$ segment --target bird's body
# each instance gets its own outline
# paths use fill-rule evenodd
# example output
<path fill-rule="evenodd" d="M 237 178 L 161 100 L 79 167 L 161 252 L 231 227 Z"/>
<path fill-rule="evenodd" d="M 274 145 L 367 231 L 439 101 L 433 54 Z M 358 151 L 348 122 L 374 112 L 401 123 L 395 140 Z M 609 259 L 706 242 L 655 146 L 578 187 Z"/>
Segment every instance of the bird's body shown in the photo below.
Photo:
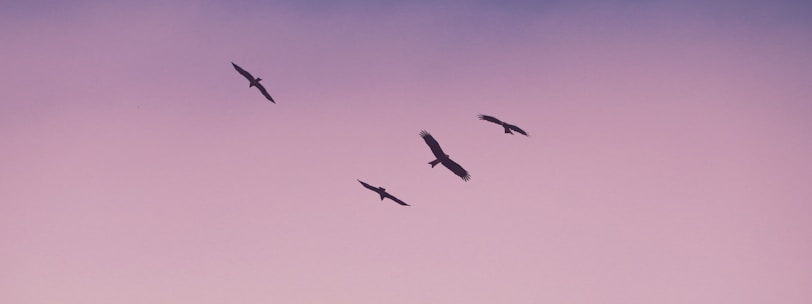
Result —
<path fill-rule="evenodd" d="M 470 178 L 470 174 L 460 165 L 454 161 L 450 159 L 450 156 L 444 152 L 437 141 L 426 131 L 424 130 L 420 132 L 421 136 L 430 148 L 436 159 L 429 162 L 429 163 L 433 169 L 437 164 L 441 164 L 447 168 L 455 174 L 460 177 L 465 181 L 468 181 Z"/>
<path fill-rule="evenodd" d="M 483 120 L 491 122 L 500 125 L 504 128 L 504 133 L 513 135 L 514 133 L 511 131 L 515 131 L 523 135 L 528 136 L 529 136 L 525 131 L 520 128 L 516 126 L 502 121 L 492 116 L 484 115 L 481 114 L 478 116 L 480 120 Z"/>
<path fill-rule="evenodd" d="M 404 202 L 388 193 L 387 193 L 385 188 L 381 187 L 375 187 L 368 184 L 362 181 L 358 180 L 364 187 L 379 194 L 381 201 L 382 201 L 386 198 L 388 198 L 393 201 L 401 205 L 406 206 L 411 206 Z"/>
<path fill-rule="evenodd" d="M 253 79 L 249 80 L 249 88 L 252 87 L 258 87 L 260 85 L 259 82 L 260 81 L 263 79 L 259 78 L 255 78 L 257 79 Z"/>
<path fill-rule="evenodd" d="M 244 77 L 249 80 L 249 87 L 256 87 L 263 95 L 267 99 L 273 103 L 276 103 L 265 88 L 260 82 L 263 79 L 256 77 L 256 78 L 248 72 L 232 62 L 233 67 Z"/>

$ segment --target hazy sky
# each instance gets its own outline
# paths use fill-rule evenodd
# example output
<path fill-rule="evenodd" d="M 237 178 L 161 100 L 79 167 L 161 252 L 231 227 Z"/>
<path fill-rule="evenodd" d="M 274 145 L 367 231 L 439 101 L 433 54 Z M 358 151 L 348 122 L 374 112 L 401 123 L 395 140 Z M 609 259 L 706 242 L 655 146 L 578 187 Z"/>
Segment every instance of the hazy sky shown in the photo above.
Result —
<path fill-rule="evenodd" d="M 7 1 L 0 3 L 0 259 L 0 302 L 17 304 L 242 303 L 709 303 L 811 303 L 812 295 L 812 6 L 799 1 L 653 2 L 619 1 L 229 1 Z M 418 134 L 427 129 L 473 177 L 466 183 L 443 167 L 429 168 L 433 156 Z M 231 67 L 232 60 L 260 78 L 278 103 L 270 104 Z M 532 137 L 505 135 L 499 126 L 477 120 L 477 114 L 490 114 L 526 129 Z M 363 188 L 355 179 L 381 186 L 413 206 L 402 207 Z"/>

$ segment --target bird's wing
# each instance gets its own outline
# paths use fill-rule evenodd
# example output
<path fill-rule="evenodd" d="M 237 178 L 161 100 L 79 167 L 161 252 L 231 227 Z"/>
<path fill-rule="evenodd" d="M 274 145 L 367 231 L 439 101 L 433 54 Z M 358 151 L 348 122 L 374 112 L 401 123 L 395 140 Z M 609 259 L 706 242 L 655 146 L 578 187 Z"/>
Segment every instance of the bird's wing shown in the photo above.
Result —
<path fill-rule="evenodd" d="M 434 155 L 439 159 L 443 158 L 445 155 L 439 144 L 427 131 L 424 130 L 419 133 L 429 147 Z"/>
<path fill-rule="evenodd" d="M 364 187 L 373 191 L 377 192 L 377 188 L 370 185 L 362 181 L 358 180 Z"/>
<path fill-rule="evenodd" d="M 508 127 L 511 130 L 515 131 L 523 135 L 528 136 L 529 136 L 525 131 L 518 127 L 517 126 L 508 124 L 507 128 Z"/>
<path fill-rule="evenodd" d="M 497 124 L 502 124 L 502 121 L 494 117 L 486 115 L 481 114 L 478 116 L 480 120 L 484 120 Z"/>
<path fill-rule="evenodd" d="M 441 162 L 443 166 L 444 166 L 450 170 L 455 174 L 460 177 L 465 181 L 467 181 L 470 179 L 470 175 L 462 166 L 450 159 L 445 159 Z"/>
<path fill-rule="evenodd" d="M 384 193 L 384 196 L 401 205 L 406 206 L 410 206 L 401 200 L 395 197 L 388 193 Z"/>
<path fill-rule="evenodd" d="M 250 81 L 252 81 L 252 83 L 255 79 L 251 74 L 237 65 L 232 62 L 233 67 L 242 75 Z"/>
<path fill-rule="evenodd" d="M 275 103 L 275 101 L 273 99 L 262 84 L 258 83 L 255 85 L 259 90 L 266 98 L 267 99 L 273 103 Z"/>

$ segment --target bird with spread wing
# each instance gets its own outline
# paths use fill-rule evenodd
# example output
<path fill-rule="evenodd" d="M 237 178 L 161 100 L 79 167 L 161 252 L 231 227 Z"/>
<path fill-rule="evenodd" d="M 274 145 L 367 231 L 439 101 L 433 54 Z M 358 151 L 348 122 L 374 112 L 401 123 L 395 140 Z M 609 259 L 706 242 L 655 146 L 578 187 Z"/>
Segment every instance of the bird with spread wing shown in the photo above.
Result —
<path fill-rule="evenodd" d="M 478 116 L 480 120 L 484 120 L 490 122 L 500 125 L 504 128 L 504 133 L 510 134 L 514 135 L 512 131 L 515 131 L 523 135 L 528 136 L 529 136 L 525 131 L 520 128 L 516 126 L 502 121 L 492 116 L 490 116 L 481 114 Z"/>
<path fill-rule="evenodd" d="M 470 175 L 462 166 L 450 159 L 450 156 L 444 152 L 437 141 L 433 138 L 431 134 L 424 130 L 420 132 L 421 136 L 430 148 L 436 159 L 430 162 L 429 163 L 433 169 L 437 164 L 441 164 L 447 168 L 455 174 L 460 177 L 465 181 L 468 181 L 470 179 Z"/>
<path fill-rule="evenodd" d="M 233 67 L 243 76 L 249 80 L 249 87 L 255 87 L 261 92 L 264 97 L 273 103 L 275 102 L 266 89 L 261 83 L 260 85 L 261 78 L 256 78 L 248 72 L 239 66 L 232 62 Z"/>
<path fill-rule="evenodd" d="M 401 200 L 397 198 L 386 192 L 386 189 L 382 187 L 375 187 L 368 184 L 362 181 L 358 180 L 364 187 L 375 192 L 379 194 L 382 202 L 385 198 L 388 198 L 393 201 L 401 205 L 406 206 L 410 206 Z"/>

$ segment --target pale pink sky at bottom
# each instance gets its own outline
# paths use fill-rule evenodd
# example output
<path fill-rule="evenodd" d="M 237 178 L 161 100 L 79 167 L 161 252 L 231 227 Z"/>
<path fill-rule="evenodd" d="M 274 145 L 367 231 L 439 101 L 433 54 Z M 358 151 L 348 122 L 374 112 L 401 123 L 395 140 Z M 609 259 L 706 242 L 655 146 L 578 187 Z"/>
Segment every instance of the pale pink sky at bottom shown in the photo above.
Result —
<path fill-rule="evenodd" d="M 739 6 L 717 11 L 713 5 L 561 5 L 526 11 L 479 6 L 388 5 L 316 9 L 272 3 L 252 10 L 211 3 L 204 5 L 89 5 L 55 14 L 1 15 L 0 129 L 0 303 L 811 303 L 812 267 L 811 152 L 812 41 L 808 22 L 792 19 L 791 5 Z M 467 184 L 443 168 L 430 168 L 431 153 L 417 134 L 424 129 L 434 134 L 449 154 L 472 173 Z M 230 67 L 232 60 L 261 78 L 279 104 L 269 104 Z M 491 114 L 526 129 L 532 137 L 503 135 L 500 127 L 476 120 L 477 113 Z M 356 178 L 384 187 L 413 206 L 399 207 L 359 186 Z"/>

